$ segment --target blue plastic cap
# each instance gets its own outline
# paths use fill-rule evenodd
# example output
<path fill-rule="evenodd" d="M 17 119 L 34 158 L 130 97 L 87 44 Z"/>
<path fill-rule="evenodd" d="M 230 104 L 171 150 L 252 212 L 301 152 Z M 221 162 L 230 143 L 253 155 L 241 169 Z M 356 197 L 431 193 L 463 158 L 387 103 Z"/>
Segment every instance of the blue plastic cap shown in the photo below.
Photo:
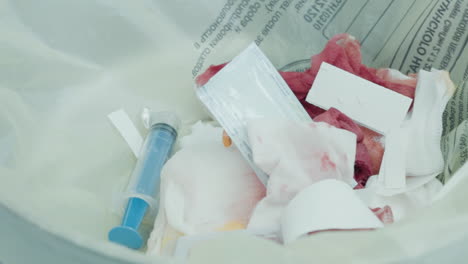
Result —
<path fill-rule="evenodd" d="M 138 231 L 129 227 L 123 226 L 119 226 L 114 228 L 109 232 L 108 237 L 110 241 L 114 242 L 133 249 L 137 249 L 141 248 L 143 244 L 143 240 L 141 236 L 138 232 Z"/>

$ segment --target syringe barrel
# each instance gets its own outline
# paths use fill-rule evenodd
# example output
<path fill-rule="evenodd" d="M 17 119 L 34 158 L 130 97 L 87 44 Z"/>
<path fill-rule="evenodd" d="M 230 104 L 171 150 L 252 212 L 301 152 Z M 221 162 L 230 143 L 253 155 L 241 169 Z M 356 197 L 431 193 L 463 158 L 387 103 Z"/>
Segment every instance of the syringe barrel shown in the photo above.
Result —
<path fill-rule="evenodd" d="M 142 146 L 138 160 L 133 172 L 127 189 L 126 196 L 128 198 L 139 198 L 147 202 L 150 207 L 152 212 L 158 211 L 158 203 L 157 201 L 160 184 L 161 169 L 171 154 L 173 147 L 177 137 L 177 130 L 173 127 L 164 123 L 158 123 L 151 126 L 150 130 Z"/>

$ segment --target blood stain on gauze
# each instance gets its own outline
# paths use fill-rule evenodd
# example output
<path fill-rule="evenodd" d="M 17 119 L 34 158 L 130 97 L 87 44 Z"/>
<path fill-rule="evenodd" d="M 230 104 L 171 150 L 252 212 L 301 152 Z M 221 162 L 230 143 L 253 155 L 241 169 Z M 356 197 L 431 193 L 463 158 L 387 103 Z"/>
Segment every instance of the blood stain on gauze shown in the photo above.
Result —
<path fill-rule="evenodd" d="M 353 167 L 356 148 L 355 147 L 356 136 L 352 133 L 321 123 L 313 123 L 315 126 L 305 123 L 297 123 L 292 121 L 280 120 L 258 119 L 248 123 L 248 133 L 253 155 L 253 159 L 256 165 L 269 175 L 268 194 L 273 189 L 280 191 L 282 186 L 286 186 L 291 193 L 303 188 L 304 184 L 309 185 L 323 179 L 337 179 L 355 185 L 353 178 Z M 287 171 L 295 175 L 283 174 Z"/>
<path fill-rule="evenodd" d="M 280 212 L 297 193 L 316 182 L 326 179 L 336 179 L 347 183 L 353 188 L 356 184 L 353 178 L 354 170 L 354 160 L 356 148 L 356 138 L 355 134 L 331 126 L 325 123 L 300 123 L 284 120 L 277 120 L 257 119 L 248 123 L 248 132 L 254 163 L 270 176 L 267 186 L 267 195 L 259 204 L 255 210 L 248 227 L 254 229 L 267 230 L 266 232 L 274 233 L 278 231 Z"/>
<path fill-rule="evenodd" d="M 379 218 L 384 225 L 391 224 L 394 222 L 394 219 L 392 210 L 390 206 L 387 205 L 382 208 L 379 207 L 371 209 L 374 214 Z"/>
<path fill-rule="evenodd" d="M 364 138 L 362 143 L 365 145 L 369 153 L 371 164 L 371 174 L 374 175 L 378 174 L 379 172 L 383 157 L 384 151 L 384 147 L 382 143 L 382 135 L 365 127 L 360 127 L 364 134 Z"/>
<path fill-rule="evenodd" d="M 321 162 L 320 170 L 323 172 L 329 171 L 332 170 L 336 170 L 336 164 L 332 161 L 331 161 L 329 156 L 328 153 L 324 152 L 322 155 Z"/>
<path fill-rule="evenodd" d="M 265 187 L 261 182 L 236 148 L 225 148 L 219 141 L 223 131 L 221 128 L 200 124 L 195 125 L 192 134 L 182 139 L 182 149 L 175 154 L 166 164 L 162 173 L 164 183 L 162 192 L 168 224 L 178 231 L 188 234 L 194 234 L 219 230 L 236 229 L 247 225 L 253 210 L 257 204 L 265 195 Z"/>
<path fill-rule="evenodd" d="M 354 178 L 358 184 L 360 186 L 361 186 L 365 187 L 367 182 L 368 178 L 373 175 L 371 165 L 372 167 L 371 157 L 368 150 L 366 146 L 365 146 L 362 142 L 357 144 L 356 149 L 356 157 L 354 167 Z"/>
<path fill-rule="evenodd" d="M 358 184 L 358 188 L 364 187 L 366 184 L 368 178 L 373 175 L 372 171 L 373 165 L 371 156 L 367 147 L 364 143 L 365 135 L 361 127 L 357 125 L 354 121 L 338 110 L 334 108 L 330 108 L 329 110 L 317 116 L 313 121 L 320 122 L 324 122 L 329 124 L 337 128 L 344 129 L 351 132 L 355 134 L 357 138 L 356 154 L 355 158 L 354 171 L 354 178 Z"/>
<path fill-rule="evenodd" d="M 376 74 L 379 77 L 385 81 L 388 82 L 412 87 L 416 87 L 418 79 L 417 78 L 417 74 L 415 74 L 408 76 L 394 69 L 383 68 L 381 69 L 377 69 Z"/>

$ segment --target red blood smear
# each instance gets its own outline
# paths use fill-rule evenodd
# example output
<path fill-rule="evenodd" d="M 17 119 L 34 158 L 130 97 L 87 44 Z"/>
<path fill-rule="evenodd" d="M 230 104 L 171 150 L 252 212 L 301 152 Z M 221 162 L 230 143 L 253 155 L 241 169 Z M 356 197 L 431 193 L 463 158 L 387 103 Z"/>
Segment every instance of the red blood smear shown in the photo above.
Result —
<path fill-rule="evenodd" d="M 325 152 L 326 153 L 323 153 L 321 160 L 321 171 L 325 171 L 336 170 L 336 164 L 330 160 L 329 154 Z"/>
<path fill-rule="evenodd" d="M 211 78 L 212 77 L 222 69 L 228 63 L 224 63 L 224 64 L 215 65 L 211 65 L 207 70 L 196 78 L 196 81 L 197 85 L 201 86 L 207 83 Z"/>
<path fill-rule="evenodd" d="M 380 138 L 383 136 L 378 133 L 367 128 L 363 127 L 361 127 L 362 132 L 363 130 L 364 135 L 364 139 L 362 143 L 364 144 L 369 152 L 370 160 L 372 165 L 371 167 L 371 171 L 372 175 L 375 175 L 379 173 L 380 168 L 382 161 L 384 152 L 384 148 L 380 142 Z"/>
<path fill-rule="evenodd" d="M 375 208 L 371 209 L 374 214 L 380 219 L 383 224 L 390 224 L 394 222 L 394 219 L 392 210 L 390 206 L 387 205 L 382 208 Z"/>
<path fill-rule="evenodd" d="M 373 176 L 372 169 L 371 157 L 367 148 L 363 143 L 358 143 L 356 147 L 356 157 L 354 167 L 354 178 L 358 184 L 359 185 L 366 186 L 367 181 L 372 174 Z"/>

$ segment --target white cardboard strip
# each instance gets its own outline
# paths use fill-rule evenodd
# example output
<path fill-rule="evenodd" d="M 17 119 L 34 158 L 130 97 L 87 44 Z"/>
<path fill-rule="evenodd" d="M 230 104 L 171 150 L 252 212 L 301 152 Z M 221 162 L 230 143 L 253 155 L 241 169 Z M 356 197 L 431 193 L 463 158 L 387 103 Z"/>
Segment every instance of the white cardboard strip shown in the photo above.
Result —
<path fill-rule="evenodd" d="M 108 117 L 112 123 L 127 143 L 136 157 L 138 158 L 143 140 L 139 132 L 131 120 L 128 115 L 122 108 L 116 111 L 109 114 Z"/>
<path fill-rule="evenodd" d="M 406 155 L 407 141 L 406 130 L 402 128 L 392 129 L 386 136 L 385 150 L 381 169 L 382 175 L 379 172 L 379 177 L 383 176 L 383 183 L 386 188 L 397 189 L 406 187 Z"/>
<path fill-rule="evenodd" d="M 399 127 L 404 119 L 411 104 L 412 99 L 381 86 L 373 83 L 336 67 L 327 63 L 323 62 L 306 100 L 308 102 L 327 110 L 332 107 L 336 108 L 357 122 L 371 129 L 384 135 L 393 128 Z"/>
<path fill-rule="evenodd" d="M 392 196 L 413 191 L 424 185 L 428 183 L 432 180 L 437 177 L 438 174 L 432 174 L 434 175 L 422 176 L 407 176 L 405 180 L 405 187 L 401 188 L 387 188 L 384 186 L 384 182 L 379 179 L 380 175 L 371 176 L 368 180 L 366 184 L 366 189 L 370 189 L 377 194 L 383 196 Z"/>

